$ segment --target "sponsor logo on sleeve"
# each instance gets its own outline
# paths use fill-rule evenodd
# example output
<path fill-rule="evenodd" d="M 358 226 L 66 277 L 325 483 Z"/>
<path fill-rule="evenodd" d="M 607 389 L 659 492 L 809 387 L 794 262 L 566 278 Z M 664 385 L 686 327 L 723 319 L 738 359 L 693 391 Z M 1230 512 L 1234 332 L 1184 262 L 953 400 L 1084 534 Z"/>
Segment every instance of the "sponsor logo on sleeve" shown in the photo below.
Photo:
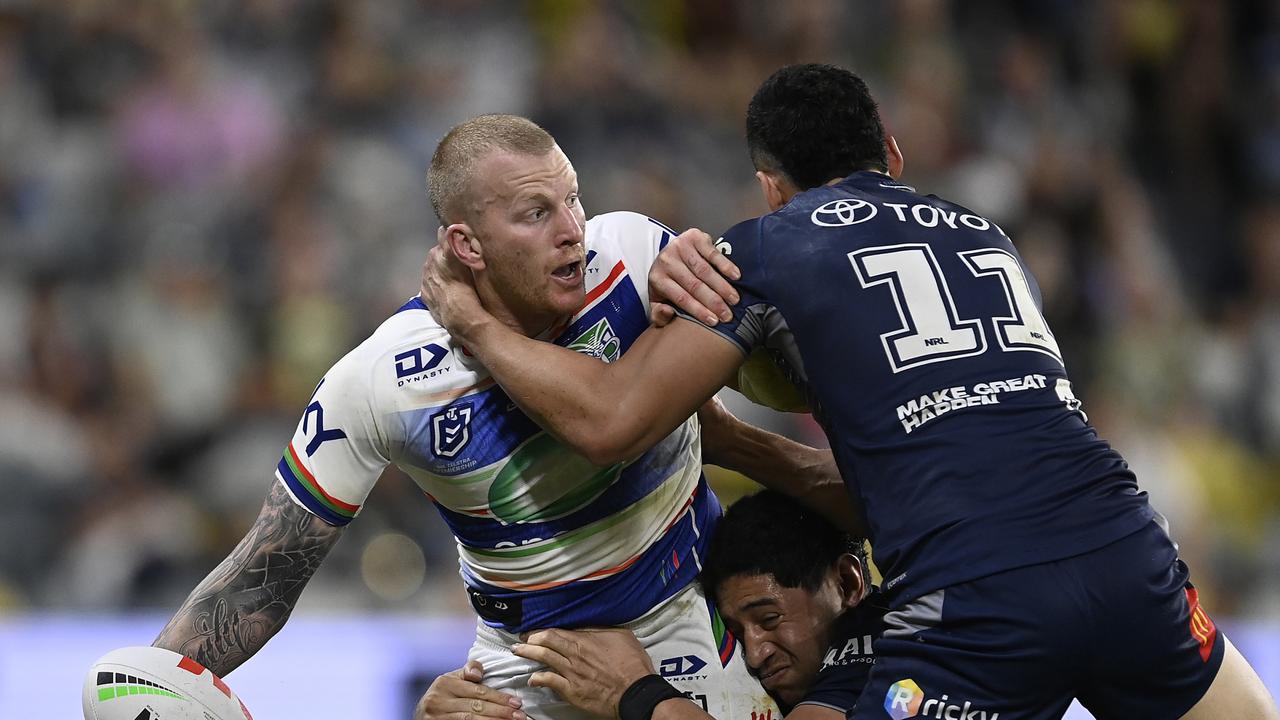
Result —
<path fill-rule="evenodd" d="M 315 434 L 308 443 L 305 449 L 308 457 L 312 457 L 322 444 L 329 441 L 346 439 L 348 435 L 339 427 L 325 428 L 324 409 L 320 401 L 314 400 L 307 407 L 302 420 L 302 430 L 304 434 L 309 432 L 313 416 Z"/>

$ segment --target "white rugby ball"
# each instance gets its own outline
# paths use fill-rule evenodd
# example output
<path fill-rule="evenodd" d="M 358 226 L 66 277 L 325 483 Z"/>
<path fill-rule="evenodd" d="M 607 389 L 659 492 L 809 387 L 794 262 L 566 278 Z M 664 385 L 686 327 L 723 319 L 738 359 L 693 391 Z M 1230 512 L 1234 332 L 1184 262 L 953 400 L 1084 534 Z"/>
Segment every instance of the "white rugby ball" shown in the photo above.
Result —
<path fill-rule="evenodd" d="M 138 646 L 112 650 L 93 664 L 84 683 L 82 699 L 84 720 L 253 720 L 247 708 L 223 681 L 202 665 L 179 654 L 162 648 Z"/>

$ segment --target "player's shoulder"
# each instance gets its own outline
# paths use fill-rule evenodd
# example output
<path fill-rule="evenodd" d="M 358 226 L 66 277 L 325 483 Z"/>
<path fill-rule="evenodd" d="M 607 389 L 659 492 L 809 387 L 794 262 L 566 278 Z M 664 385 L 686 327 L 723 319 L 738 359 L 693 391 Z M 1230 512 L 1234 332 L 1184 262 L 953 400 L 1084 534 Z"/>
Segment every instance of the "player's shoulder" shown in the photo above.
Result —
<path fill-rule="evenodd" d="M 640 213 L 628 211 L 615 211 L 595 216 L 588 220 L 585 229 L 586 243 L 588 251 L 605 252 L 614 252 L 622 254 L 643 250 L 649 253 L 655 253 L 675 235 L 674 231 L 663 223 Z"/>
<path fill-rule="evenodd" d="M 807 704 L 839 710 L 843 714 L 855 706 L 860 693 L 867 682 L 876 658 L 875 646 L 883 632 L 883 616 L 887 611 L 876 592 L 872 592 L 856 606 L 846 611 L 836 618 L 829 634 L 830 640 L 817 675 L 799 705 Z"/>
<path fill-rule="evenodd" d="M 789 233 L 798 229 L 804 232 L 814 221 L 814 210 L 843 195 L 833 186 L 822 186 L 799 193 L 784 205 L 776 210 L 738 223 L 724 232 L 720 240 L 721 244 L 729 243 L 735 251 L 749 247 L 760 247 L 762 239 L 781 233 Z"/>
<path fill-rule="evenodd" d="M 474 385 L 478 375 L 488 375 L 434 318 L 420 298 L 415 297 L 390 316 L 363 341 L 336 363 L 325 377 L 326 384 L 335 383 L 353 392 L 364 393 L 372 403 L 401 405 L 406 396 L 445 393 Z"/>
<path fill-rule="evenodd" d="M 586 228 L 587 237 L 617 236 L 638 234 L 658 236 L 663 233 L 674 234 L 673 230 L 662 222 L 641 213 L 630 211 L 613 211 L 594 216 L 587 221 Z"/>
<path fill-rule="evenodd" d="M 888 605 L 878 587 L 873 587 L 858 605 L 845 613 L 843 627 L 850 632 L 867 633 L 877 636 L 884 623 L 884 617 L 889 612 Z"/>
<path fill-rule="evenodd" d="M 880 214 L 879 204 L 889 198 L 895 200 L 914 194 L 914 189 L 896 182 L 887 175 L 863 170 L 838 183 L 812 188 L 796 194 L 782 207 L 770 213 L 739 223 L 724 234 L 722 241 L 741 254 L 754 256 L 769 253 L 795 254 L 803 245 L 826 242 L 826 231 L 874 233 L 872 220 Z"/>
<path fill-rule="evenodd" d="M 829 646 L 823 660 L 822 669 L 825 670 L 862 663 L 874 662 L 874 646 L 884 630 L 884 617 L 889 611 L 878 592 L 873 591 L 856 606 L 847 610 L 836 618 L 830 632 Z"/>
<path fill-rule="evenodd" d="M 851 646 L 849 640 L 858 640 L 869 646 L 862 650 L 869 653 L 872 640 L 880 635 L 884 626 L 884 617 L 889 611 L 878 589 L 874 589 L 855 606 L 847 610 L 836 618 L 830 634 L 830 651 L 847 652 Z M 833 658 L 829 654 L 828 661 Z"/>
<path fill-rule="evenodd" d="M 827 216 L 837 207 L 842 209 L 849 206 L 860 206 L 868 201 L 862 198 L 866 194 L 865 189 L 847 180 L 841 183 L 816 187 L 797 194 L 786 205 L 762 219 L 762 232 L 777 231 L 798 227 L 807 231 L 813 227 L 834 227 L 845 226 L 846 217 L 841 215 L 834 224 Z"/>
<path fill-rule="evenodd" d="M 723 232 L 716 240 L 715 245 L 722 253 L 738 264 L 740 260 L 757 253 L 760 245 L 759 241 L 763 223 L 768 216 L 761 216 L 739 222 Z"/>

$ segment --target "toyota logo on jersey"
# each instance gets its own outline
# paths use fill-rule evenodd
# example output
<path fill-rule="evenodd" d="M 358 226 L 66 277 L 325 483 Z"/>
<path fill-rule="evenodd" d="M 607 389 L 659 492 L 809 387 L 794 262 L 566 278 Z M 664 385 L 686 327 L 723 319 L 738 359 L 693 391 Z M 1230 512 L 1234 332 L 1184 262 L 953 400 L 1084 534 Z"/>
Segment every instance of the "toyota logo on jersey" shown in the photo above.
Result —
<path fill-rule="evenodd" d="M 839 199 L 825 203 L 814 210 L 811 215 L 812 222 L 816 225 L 827 227 L 840 227 L 858 224 L 871 219 L 877 214 L 878 208 L 865 200 L 857 199 Z"/>

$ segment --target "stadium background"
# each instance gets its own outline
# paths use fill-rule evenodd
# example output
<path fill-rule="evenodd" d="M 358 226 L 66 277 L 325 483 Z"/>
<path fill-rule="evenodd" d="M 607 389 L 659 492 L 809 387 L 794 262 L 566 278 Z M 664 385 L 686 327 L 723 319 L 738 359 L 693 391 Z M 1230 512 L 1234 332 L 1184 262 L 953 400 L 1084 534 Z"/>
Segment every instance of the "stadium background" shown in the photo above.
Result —
<path fill-rule="evenodd" d="M 11 0 L 0 4 L 0 491 L 0 716 L 73 716 L 72 688 L 91 659 L 118 645 L 147 643 L 196 582 L 224 556 L 256 514 L 279 456 L 318 377 L 413 292 L 434 227 L 423 175 L 435 143 L 451 125 L 479 112 L 523 113 L 548 127 L 577 165 L 589 214 L 624 208 L 715 233 L 763 210 L 742 142 L 742 111 L 757 83 L 782 63 L 837 61 L 865 75 L 907 157 L 906 181 L 989 215 L 1012 235 L 1043 287 L 1046 309 L 1089 417 L 1129 460 L 1174 529 L 1208 607 L 1280 688 L 1280 85 L 1280 10 L 1274 2 L 1095 2 L 663 0 L 641 3 L 595 1 Z M 402 717 L 433 673 L 457 665 L 469 633 L 451 539 L 420 492 L 392 469 L 303 596 L 298 614 L 281 636 L 230 680 L 260 717 L 296 717 L 319 688 L 330 691 L 315 717 Z M 734 406 L 754 419 L 802 440 L 819 437 L 810 421 Z M 725 498 L 743 491 L 741 479 L 715 475 Z"/>

